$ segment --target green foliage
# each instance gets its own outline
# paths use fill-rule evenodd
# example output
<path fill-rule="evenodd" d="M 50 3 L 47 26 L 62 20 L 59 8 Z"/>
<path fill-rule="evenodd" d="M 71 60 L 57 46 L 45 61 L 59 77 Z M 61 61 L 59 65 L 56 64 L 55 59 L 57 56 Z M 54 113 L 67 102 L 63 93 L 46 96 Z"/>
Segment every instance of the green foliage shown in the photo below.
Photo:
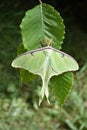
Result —
<path fill-rule="evenodd" d="M 7 9 L 7 5 L 3 3 L 5 2 L 3 0 L 2 5 L 0 2 L 0 11 L 1 9 L 0 14 L 0 92 L 1 96 L 2 94 L 7 92 L 7 89 L 9 85 L 14 84 L 14 89 L 17 88 L 18 84 L 18 73 L 15 72 L 11 67 L 11 63 L 13 59 L 16 55 L 16 53 L 17 47 L 21 40 L 19 29 L 19 26 L 17 26 L 18 23 L 23 14 L 24 13 L 20 11 L 20 13 L 16 12 L 13 10 L 9 10 L 10 8 Z"/>
<path fill-rule="evenodd" d="M 82 68 L 81 72 L 78 72 L 75 78 L 76 79 L 75 82 L 74 86 L 75 86 L 69 98 L 65 104 L 63 108 L 61 108 L 61 112 L 57 104 L 58 103 L 54 101 L 53 96 L 50 100 L 52 101 L 50 102 L 55 102 L 55 105 L 46 106 L 46 104 L 42 104 L 45 106 L 43 107 L 33 109 L 30 105 L 30 103 L 25 103 L 24 98 L 14 98 L 11 100 L 4 96 L 5 97 L 0 98 L 0 129 L 2 130 L 6 129 L 7 130 L 23 130 L 27 129 L 32 130 L 39 130 L 45 128 L 43 129 L 50 130 L 86 130 L 87 128 L 87 89 L 87 83 L 86 76 L 87 74 L 86 67 L 84 71 Z M 37 102 L 36 103 L 34 98 L 34 104 L 38 103 Z M 84 82 L 84 86 L 83 84 Z"/>
<path fill-rule="evenodd" d="M 24 81 L 24 83 L 34 79 L 36 76 L 28 71 L 24 69 L 20 69 L 20 78 L 23 83 Z M 24 44 L 19 44 L 18 48 L 17 49 L 17 55 L 18 55 L 26 51 L 26 50 L 23 45 Z"/>
<path fill-rule="evenodd" d="M 24 47 L 22 43 L 20 44 L 19 45 L 17 49 L 17 55 L 21 54 L 22 53 L 27 51 Z"/>
<path fill-rule="evenodd" d="M 41 45 L 45 45 L 43 46 L 49 45 L 45 42 L 50 39 L 52 40 L 52 46 L 58 49 L 60 49 L 64 38 L 64 26 L 63 21 L 60 15 L 52 6 L 45 4 L 41 4 L 39 5 L 28 11 L 27 11 L 25 16 L 23 20 L 22 21 L 21 26 L 20 24 L 22 36 L 23 42 L 24 47 L 28 50 L 36 49 L 37 48 L 41 47 Z"/>
<path fill-rule="evenodd" d="M 55 76 L 55 79 L 54 76 L 51 80 L 51 85 L 53 92 L 57 99 L 60 106 L 62 106 L 63 105 L 66 98 L 70 92 L 72 88 L 73 83 L 72 76 L 73 76 L 71 72 L 68 72 L 64 73 L 58 76 Z"/>
<path fill-rule="evenodd" d="M 24 81 L 24 83 L 34 79 L 35 77 L 36 79 L 36 75 L 35 75 L 24 69 L 20 69 L 20 78 L 23 83 Z"/>

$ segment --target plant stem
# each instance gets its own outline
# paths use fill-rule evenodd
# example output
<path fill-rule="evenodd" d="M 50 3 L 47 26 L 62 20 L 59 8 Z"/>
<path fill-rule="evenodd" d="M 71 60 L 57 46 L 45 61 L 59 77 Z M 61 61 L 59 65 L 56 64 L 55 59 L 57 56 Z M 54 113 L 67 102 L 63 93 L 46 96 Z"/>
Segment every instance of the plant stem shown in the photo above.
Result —
<path fill-rule="evenodd" d="M 40 4 L 42 4 L 42 2 L 43 1 L 39 0 Z"/>

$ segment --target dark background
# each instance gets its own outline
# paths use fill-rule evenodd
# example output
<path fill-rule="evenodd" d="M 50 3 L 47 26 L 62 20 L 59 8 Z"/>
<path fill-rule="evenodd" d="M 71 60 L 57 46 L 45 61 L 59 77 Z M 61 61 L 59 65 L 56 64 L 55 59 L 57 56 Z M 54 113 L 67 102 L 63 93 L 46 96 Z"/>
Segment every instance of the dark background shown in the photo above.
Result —
<path fill-rule="evenodd" d="M 63 46 L 63 49 L 71 53 L 72 53 L 72 55 L 76 57 L 76 58 L 80 63 L 81 65 L 85 64 L 82 62 L 86 62 L 86 60 L 82 54 L 83 50 L 86 56 L 87 48 L 86 43 L 87 23 L 87 1 L 85 0 L 52 0 L 44 0 L 42 1 L 51 5 L 57 10 L 59 11 L 61 15 L 64 20 L 65 28 L 66 31 L 65 38 Z M 17 0 L 13 0 L 9 1 L 3 0 L 3 1 L 1 0 L 0 4 L 0 8 L 1 8 L 0 14 L 4 16 L 1 17 L 0 23 L 1 22 L 5 23 L 6 21 L 10 21 L 14 22 L 14 26 L 16 26 L 18 28 L 20 24 L 22 19 L 24 16 L 26 11 L 32 8 L 36 5 L 40 3 L 39 2 L 38 0 L 28 0 L 30 1 L 24 0 L 19 1 Z M 77 57 L 78 54 L 75 52 L 79 51 L 80 52 L 80 56 Z M 73 51 L 76 49 L 78 51 Z M 71 43 L 70 41 L 69 39 L 71 39 Z M 72 44 L 72 40 L 73 38 L 73 42 Z"/>

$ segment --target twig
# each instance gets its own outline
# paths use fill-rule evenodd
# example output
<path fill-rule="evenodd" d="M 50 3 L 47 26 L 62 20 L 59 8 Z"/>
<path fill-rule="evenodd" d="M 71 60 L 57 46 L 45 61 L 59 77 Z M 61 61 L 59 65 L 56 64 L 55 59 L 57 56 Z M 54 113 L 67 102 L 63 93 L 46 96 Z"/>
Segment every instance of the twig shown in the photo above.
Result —
<path fill-rule="evenodd" d="M 40 4 L 42 4 L 42 2 L 43 1 L 39 0 Z"/>

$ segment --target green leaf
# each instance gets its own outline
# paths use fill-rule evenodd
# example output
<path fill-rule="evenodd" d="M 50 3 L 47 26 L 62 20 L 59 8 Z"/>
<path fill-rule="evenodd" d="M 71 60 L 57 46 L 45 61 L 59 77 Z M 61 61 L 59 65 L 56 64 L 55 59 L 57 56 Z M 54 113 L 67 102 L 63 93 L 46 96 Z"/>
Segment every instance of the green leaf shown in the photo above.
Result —
<path fill-rule="evenodd" d="M 29 81 L 34 79 L 35 77 L 36 79 L 36 75 L 34 75 L 34 74 L 29 72 L 29 71 L 24 69 L 20 69 L 20 78 L 22 81 L 22 82 L 26 83 L 24 82 L 29 82 Z"/>
<path fill-rule="evenodd" d="M 27 11 L 25 16 L 20 26 L 21 28 L 21 33 L 22 35 L 24 48 L 26 48 L 28 50 L 35 49 L 41 47 L 42 45 L 45 46 L 49 44 L 51 38 L 52 42 L 52 46 L 55 48 L 60 49 L 61 47 L 62 41 L 63 43 L 64 34 L 65 26 L 64 28 L 63 20 L 60 15 L 52 6 L 45 4 L 41 4 L 39 5 L 28 11 Z"/>
<path fill-rule="evenodd" d="M 57 99 L 58 102 L 61 107 L 64 103 L 65 101 L 65 100 L 71 91 L 73 83 L 73 76 L 72 72 L 68 72 L 61 74 L 62 75 L 52 77 L 51 80 L 51 87 L 54 94 Z"/>
<path fill-rule="evenodd" d="M 18 55 L 27 51 L 24 47 L 22 43 L 20 43 L 17 49 L 17 55 Z"/>
<path fill-rule="evenodd" d="M 21 81 L 25 83 L 25 82 L 29 82 L 29 81 L 34 79 L 35 77 L 36 79 L 36 75 L 35 75 L 31 73 L 27 70 L 23 69 L 20 69 L 20 77 Z M 24 49 L 24 48 L 23 44 L 19 44 L 18 48 L 17 49 L 17 55 L 18 55 L 28 50 Z"/>

